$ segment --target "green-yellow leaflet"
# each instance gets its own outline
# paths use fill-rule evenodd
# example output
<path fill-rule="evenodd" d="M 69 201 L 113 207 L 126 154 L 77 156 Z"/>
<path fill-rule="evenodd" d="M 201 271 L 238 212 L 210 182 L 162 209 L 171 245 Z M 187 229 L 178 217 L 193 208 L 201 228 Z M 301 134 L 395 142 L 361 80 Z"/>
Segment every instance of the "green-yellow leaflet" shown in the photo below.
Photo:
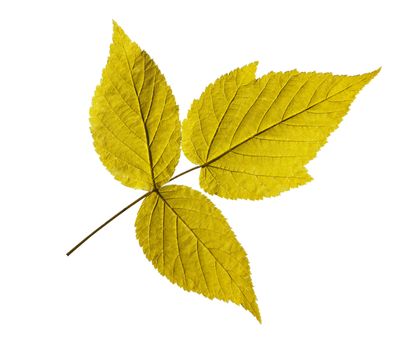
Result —
<path fill-rule="evenodd" d="M 177 105 L 171 91 L 159 69 L 145 51 L 141 50 L 137 44 L 131 41 L 119 26 L 114 22 L 113 40 L 107 64 L 103 71 L 102 78 L 96 90 L 90 112 L 91 131 L 94 139 L 94 145 L 103 163 L 116 179 L 121 181 L 124 185 L 139 189 L 150 190 L 155 186 L 159 186 L 167 182 L 172 175 L 180 155 L 180 128 Z"/>
<path fill-rule="evenodd" d="M 305 168 L 306 163 L 314 157 L 319 149 L 324 145 L 328 136 L 339 124 L 357 93 L 380 71 L 354 76 L 341 76 L 325 73 L 272 72 L 255 80 L 256 62 L 222 76 L 207 88 L 199 99 L 194 101 L 186 119 L 183 124 L 183 150 L 188 159 L 201 166 L 200 186 L 209 193 L 228 198 L 260 199 L 264 197 L 277 195 L 281 192 L 306 183 L 311 179 Z"/>
<path fill-rule="evenodd" d="M 155 63 L 136 43 L 132 42 L 114 21 L 113 41 L 100 84 L 96 88 L 90 112 L 91 130 L 96 150 L 104 164 L 114 177 L 125 185 L 148 191 L 128 205 L 87 236 L 66 254 L 71 254 L 98 231 L 135 204 L 144 199 L 136 219 L 136 236 L 146 256 L 160 273 L 186 290 L 199 293 L 211 299 L 215 298 L 240 305 L 252 313 L 260 323 L 261 318 L 251 279 L 249 264 L 246 254 L 224 217 L 209 199 L 199 192 L 188 187 L 164 184 L 200 167 L 200 185 L 206 192 L 228 198 L 261 199 L 306 183 L 311 179 L 304 167 L 325 143 L 328 136 L 339 124 L 357 94 L 379 71 L 355 76 L 339 76 L 326 73 L 272 72 L 256 80 L 256 62 L 227 73 L 208 86 L 199 99 L 194 101 L 182 128 L 184 153 L 196 166 L 172 177 L 180 155 L 181 130 L 177 106 L 171 90 Z"/>
<path fill-rule="evenodd" d="M 146 198 L 140 208 L 136 222 L 137 237 L 147 257 L 159 271 L 163 275 L 186 290 L 195 291 L 209 297 L 233 302 L 246 308 L 260 321 L 260 315 L 252 285 L 248 261 L 244 250 L 236 239 L 234 234 L 222 214 L 211 201 L 199 192 L 185 186 L 179 186 L 173 185 L 164 187 Z"/>

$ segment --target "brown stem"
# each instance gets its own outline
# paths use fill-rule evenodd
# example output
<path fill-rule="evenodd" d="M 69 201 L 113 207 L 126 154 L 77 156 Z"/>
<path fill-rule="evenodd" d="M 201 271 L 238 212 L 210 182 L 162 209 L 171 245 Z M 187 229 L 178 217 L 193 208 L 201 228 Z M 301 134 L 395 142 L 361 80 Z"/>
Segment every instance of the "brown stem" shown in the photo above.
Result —
<path fill-rule="evenodd" d="M 176 179 L 177 178 L 182 176 L 192 171 L 193 171 L 202 167 L 201 165 L 197 166 L 196 166 L 185 171 L 171 178 L 168 182 L 170 182 Z"/>
<path fill-rule="evenodd" d="M 97 228 L 82 240 L 70 250 L 65 254 L 69 256 L 83 244 L 95 234 L 120 215 L 133 206 L 149 195 L 155 190 L 146 193 L 125 207 Z M 171 178 L 168 182 L 170 182 L 177 178 L 182 176 L 188 173 L 201 167 L 203 166 L 199 165 L 189 169 Z"/>
<path fill-rule="evenodd" d="M 84 243 L 96 233 L 99 231 L 116 218 L 134 205 L 149 195 L 153 191 L 150 191 L 138 198 L 127 206 L 121 210 L 105 222 L 97 228 L 82 240 L 70 250 L 65 254 L 68 256 L 70 255 L 76 250 Z"/>

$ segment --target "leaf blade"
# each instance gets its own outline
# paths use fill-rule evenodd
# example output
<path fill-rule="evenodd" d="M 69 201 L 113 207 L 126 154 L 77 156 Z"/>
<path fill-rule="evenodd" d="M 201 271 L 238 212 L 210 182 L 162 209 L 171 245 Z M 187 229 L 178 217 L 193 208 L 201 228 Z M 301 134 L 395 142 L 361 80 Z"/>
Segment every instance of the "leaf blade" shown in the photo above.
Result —
<path fill-rule="evenodd" d="M 210 145 L 218 130 L 217 119 L 224 117 L 228 107 L 233 100 L 239 87 L 255 79 L 256 68 L 258 63 L 254 62 L 241 68 L 236 69 L 222 76 L 213 83 L 209 85 L 201 95 L 199 99 L 195 99 L 189 112 L 190 118 L 186 118 L 183 123 L 183 140 L 184 138 L 183 150 L 188 159 L 197 164 L 204 161 L 209 151 Z M 204 106 L 208 107 L 207 108 L 208 117 L 203 119 L 198 117 L 198 110 Z M 195 149 L 193 140 L 206 145 L 206 148 Z M 194 123 L 197 119 L 199 123 Z M 206 137 L 205 133 L 209 134 Z"/>
<path fill-rule="evenodd" d="M 197 191 L 185 186 L 163 186 L 158 193 L 154 192 L 144 201 L 139 211 L 136 222 L 137 238 L 146 256 L 160 273 L 186 290 L 199 293 L 211 299 L 215 298 L 226 301 L 231 301 L 242 306 L 253 314 L 260 322 L 260 315 L 250 276 L 249 264 L 245 252 L 221 213 L 207 198 Z"/>
<path fill-rule="evenodd" d="M 224 117 L 217 124 L 217 132 L 209 147 L 195 137 L 195 126 L 199 119 L 214 119 L 207 105 L 201 100 L 197 111 L 195 107 L 198 103 L 193 104 L 187 117 L 188 121 L 183 122 L 184 152 L 188 157 L 190 145 L 201 154 L 207 153 L 198 163 L 195 158 L 188 158 L 202 167 L 200 174 L 200 185 L 206 192 L 228 198 L 257 199 L 277 195 L 283 191 L 305 184 L 312 179 L 304 167 L 325 143 L 328 136 L 339 124 L 357 94 L 380 70 L 357 76 L 339 76 L 328 73 L 300 73 L 293 71 L 282 73 L 270 73 L 248 83 L 240 86 Z"/>
<path fill-rule="evenodd" d="M 165 78 L 149 55 L 128 37 L 114 21 L 113 39 L 107 64 L 103 71 L 101 82 L 96 89 L 90 111 L 90 127 L 92 134 L 95 148 L 102 162 L 115 178 L 127 186 L 139 189 L 150 190 L 167 182 L 172 175 L 178 162 L 180 153 L 180 128 L 178 110 L 172 91 L 166 82 Z"/>

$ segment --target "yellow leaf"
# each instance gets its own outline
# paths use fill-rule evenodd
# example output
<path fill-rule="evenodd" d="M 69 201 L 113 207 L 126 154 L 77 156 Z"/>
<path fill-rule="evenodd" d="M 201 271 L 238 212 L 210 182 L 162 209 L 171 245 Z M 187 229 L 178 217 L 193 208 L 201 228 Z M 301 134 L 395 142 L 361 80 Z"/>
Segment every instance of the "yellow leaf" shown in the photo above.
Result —
<path fill-rule="evenodd" d="M 252 285 L 249 266 L 245 251 L 237 240 L 226 220 L 220 212 L 211 201 L 199 192 L 185 186 L 165 186 L 149 195 L 143 203 L 139 211 L 136 222 L 137 237 L 147 257 L 159 271 L 163 275 L 186 290 L 198 292 L 209 298 L 215 298 L 226 301 L 231 301 L 242 306 L 253 314 L 260 321 L 260 315 Z"/>
<path fill-rule="evenodd" d="M 90 112 L 91 131 L 93 136 L 95 148 L 103 163 L 115 178 L 127 186 L 139 189 L 150 190 L 167 182 L 171 177 L 178 162 L 180 153 L 180 126 L 177 106 L 173 95 L 164 77 L 154 62 L 145 51 L 141 50 L 137 44 L 132 41 L 114 21 L 113 39 L 107 64 L 103 71 L 101 81 L 96 89 Z"/>
<path fill-rule="evenodd" d="M 183 150 L 188 159 L 202 167 L 200 174 L 200 185 L 206 192 L 228 198 L 257 199 L 277 195 L 283 191 L 307 183 L 311 178 L 304 167 L 325 143 L 329 134 L 336 129 L 357 94 L 380 70 L 358 76 L 344 76 L 325 73 L 272 72 L 255 80 L 255 63 L 233 71 L 209 85 L 198 100 L 194 101 L 183 125 Z"/>

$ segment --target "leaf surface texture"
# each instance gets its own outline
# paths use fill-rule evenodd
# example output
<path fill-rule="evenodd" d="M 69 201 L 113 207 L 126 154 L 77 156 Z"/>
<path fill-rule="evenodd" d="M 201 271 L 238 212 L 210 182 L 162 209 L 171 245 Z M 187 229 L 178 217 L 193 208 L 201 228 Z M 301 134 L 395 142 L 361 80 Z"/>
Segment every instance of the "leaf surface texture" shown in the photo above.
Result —
<path fill-rule="evenodd" d="M 245 252 L 224 217 L 211 201 L 199 192 L 185 186 L 163 186 L 158 192 L 154 192 L 145 199 L 139 211 L 136 222 L 137 237 L 146 256 L 160 273 L 186 290 L 200 293 L 209 298 L 215 298 L 226 301 L 231 301 L 242 306 L 249 311 L 260 321 L 260 316 L 251 280 L 249 265 Z"/>
<path fill-rule="evenodd" d="M 136 43 L 132 42 L 119 26 L 114 21 L 113 42 L 110 48 L 110 54 L 106 65 L 103 71 L 101 81 L 96 89 L 90 112 L 91 131 L 93 136 L 95 148 L 103 163 L 115 178 L 127 186 L 139 189 L 150 190 L 167 182 L 171 177 L 178 162 L 180 153 L 180 126 L 177 106 L 173 95 L 164 77 L 152 59 Z"/>
<path fill-rule="evenodd" d="M 259 199 L 276 195 L 288 189 L 302 185 L 311 180 L 305 166 L 325 143 L 330 133 L 336 129 L 357 94 L 380 70 L 358 76 L 344 76 L 327 73 L 271 72 L 256 80 L 255 75 L 256 64 L 253 63 L 226 74 L 208 86 L 199 99 L 195 100 L 183 125 L 183 150 L 188 159 L 194 163 L 202 166 L 200 174 L 200 185 L 206 192 L 228 198 Z"/>

